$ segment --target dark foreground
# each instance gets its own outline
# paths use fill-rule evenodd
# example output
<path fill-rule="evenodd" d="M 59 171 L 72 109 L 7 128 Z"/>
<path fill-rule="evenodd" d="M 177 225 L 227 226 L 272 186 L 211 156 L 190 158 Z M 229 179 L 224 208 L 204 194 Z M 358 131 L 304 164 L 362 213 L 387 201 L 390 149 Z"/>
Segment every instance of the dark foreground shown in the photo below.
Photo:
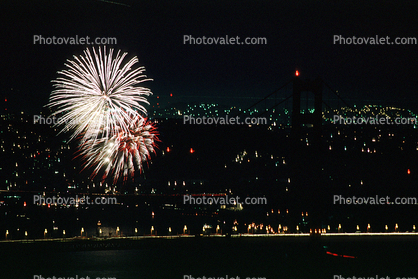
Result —
<path fill-rule="evenodd" d="M 265 278 L 269 279 L 286 278 L 337 278 L 336 275 L 340 275 L 344 278 L 372 277 L 399 278 L 418 277 L 418 238 L 409 236 L 383 237 L 323 237 L 317 240 L 310 237 L 296 238 L 292 237 L 268 238 L 204 238 L 170 239 L 112 240 L 108 240 L 107 245 L 84 245 L 88 242 L 46 243 L 1 243 L 0 278 L 9 279 L 31 278 L 38 279 L 42 277 L 77 277 L 131 279 L 173 278 L 184 279 L 203 277 L 222 277 L 230 279 L 243 278 Z"/>

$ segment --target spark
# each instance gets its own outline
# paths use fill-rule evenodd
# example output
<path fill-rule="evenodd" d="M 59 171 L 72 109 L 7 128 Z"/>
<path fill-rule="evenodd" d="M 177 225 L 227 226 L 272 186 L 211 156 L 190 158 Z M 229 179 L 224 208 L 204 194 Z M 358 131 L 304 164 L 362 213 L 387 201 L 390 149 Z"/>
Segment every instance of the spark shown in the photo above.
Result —
<path fill-rule="evenodd" d="M 93 54 L 88 48 L 84 52 L 84 56 L 75 56 L 64 65 L 68 68 L 57 73 L 61 76 L 53 81 L 55 89 L 51 94 L 48 106 L 56 111 L 51 115 L 58 118 L 56 126 L 63 126 L 62 131 L 72 131 L 71 140 L 83 133 L 81 141 L 96 140 L 98 130 L 105 130 L 106 134 L 101 135 L 109 138 L 114 136 L 121 128 L 123 132 L 128 132 L 127 122 L 141 114 L 146 115 L 146 110 L 142 104 L 149 104 L 145 97 L 152 94 L 148 88 L 138 86 L 141 82 L 150 81 L 144 73 L 145 67 L 132 68 L 138 61 L 137 56 L 124 63 L 127 53 L 117 52 L 116 57 L 112 48 L 107 54 L 105 46 L 102 51 L 100 47 L 97 52 L 93 47 Z"/>
<path fill-rule="evenodd" d="M 100 173 L 102 176 L 102 180 L 112 177 L 115 184 L 121 176 L 126 181 L 129 177 L 133 178 L 136 170 L 143 171 L 143 164 L 151 159 L 151 154 L 155 152 L 156 144 L 159 140 L 155 124 L 145 118 L 137 117 L 130 121 L 127 132 L 119 128 L 119 132 L 110 138 L 103 137 L 94 142 L 91 139 L 80 145 L 78 155 L 82 158 L 84 169 L 94 169 L 90 178 L 92 179 Z"/>

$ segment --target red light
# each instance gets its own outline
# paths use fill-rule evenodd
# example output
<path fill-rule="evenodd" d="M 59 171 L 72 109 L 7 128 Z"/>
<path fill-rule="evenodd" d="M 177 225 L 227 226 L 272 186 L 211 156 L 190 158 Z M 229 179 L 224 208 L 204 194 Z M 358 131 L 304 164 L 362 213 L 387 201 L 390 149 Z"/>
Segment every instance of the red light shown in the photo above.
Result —
<path fill-rule="evenodd" d="M 26 202 L 24 202 L 24 207 L 26 207 Z"/>
<path fill-rule="evenodd" d="M 299 71 L 298 72 L 296 69 L 295 76 L 299 76 Z"/>
<path fill-rule="evenodd" d="M 408 176 L 411 172 L 410 169 L 408 169 L 407 172 Z"/>
<path fill-rule="evenodd" d="M 194 152 L 193 148 L 190 148 L 190 153 L 194 153 L 195 151 Z"/>
<path fill-rule="evenodd" d="M 170 148 L 168 146 L 166 150 L 168 152 L 170 152 Z"/>
<path fill-rule="evenodd" d="M 7 98 L 5 98 L 5 102 L 7 102 Z"/>
<path fill-rule="evenodd" d="M 174 96 L 172 95 L 174 94 L 170 93 L 170 97 Z"/>
<path fill-rule="evenodd" d="M 330 251 L 326 251 L 326 254 L 331 255 L 337 257 L 352 258 L 356 258 L 355 256 L 343 255 L 338 254 L 329 252 Z"/>

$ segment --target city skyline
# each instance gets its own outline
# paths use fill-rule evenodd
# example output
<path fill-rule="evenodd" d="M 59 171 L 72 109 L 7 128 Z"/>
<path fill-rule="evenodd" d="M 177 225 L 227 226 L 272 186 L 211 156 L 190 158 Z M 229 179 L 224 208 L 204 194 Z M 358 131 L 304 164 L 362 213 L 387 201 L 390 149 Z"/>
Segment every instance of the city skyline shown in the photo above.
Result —
<path fill-rule="evenodd" d="M 161 0 L 112 0 L 18 1 L 5 0 L 0 3 L 1 44 L 0 74 L 0 249 L 2 256 L 0 278 L 27 279 L 73 278 L 114 279 L 183 279 L 220 278 L 241 279 L 307 278 L 339 279 L 358 278 L 415 279 L 417 275 L 418 199 L 417 181 L 418 135 L 418 51 L 418 1 L 347 1 Z"/>

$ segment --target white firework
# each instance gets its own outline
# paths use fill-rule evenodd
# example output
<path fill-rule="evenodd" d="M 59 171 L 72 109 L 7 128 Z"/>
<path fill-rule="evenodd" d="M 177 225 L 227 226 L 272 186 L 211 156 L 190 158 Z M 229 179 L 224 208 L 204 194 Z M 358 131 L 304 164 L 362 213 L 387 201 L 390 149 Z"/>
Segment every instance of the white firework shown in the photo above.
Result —
<path fill-rule="evenodd" d="M 127 133 L 130 119 L 137 117 L 142 114 L 146 116 L 146 110 L 142 104 L 149 104 L 145 97 L 153 93 L 147 88 L 139 86 L 140 83 L 151 80 L 146 77 L 144 67 L 132 68 L 138 61 L 136 56 L 126 63 L 122 63 L 127 54 L 119 52 L 114 57 L 112 48 L 107 54 L 105 46 L 102 51 L 100 47 L 97 52 L 93 47 L 93 56 L 89 49 L 84 50 L 84 56 L 74 56 L 74 60 L 68 60 L 64 65 L 68 68 L 57 73 L 61 76 L 53 81 L 55 89 L 51 94 L 48 106 L 56 111 L 52 114 L 58 118 L 57 125 L 64 126 L 60 131 L 73 131 L 70 140 L 82 134 L 81 142 L 89 140 L 97 140 L 99 135 L 97 131 L 107 131 L 99 136 L 106 138 L 111 138 L 121 130 Z"/>

